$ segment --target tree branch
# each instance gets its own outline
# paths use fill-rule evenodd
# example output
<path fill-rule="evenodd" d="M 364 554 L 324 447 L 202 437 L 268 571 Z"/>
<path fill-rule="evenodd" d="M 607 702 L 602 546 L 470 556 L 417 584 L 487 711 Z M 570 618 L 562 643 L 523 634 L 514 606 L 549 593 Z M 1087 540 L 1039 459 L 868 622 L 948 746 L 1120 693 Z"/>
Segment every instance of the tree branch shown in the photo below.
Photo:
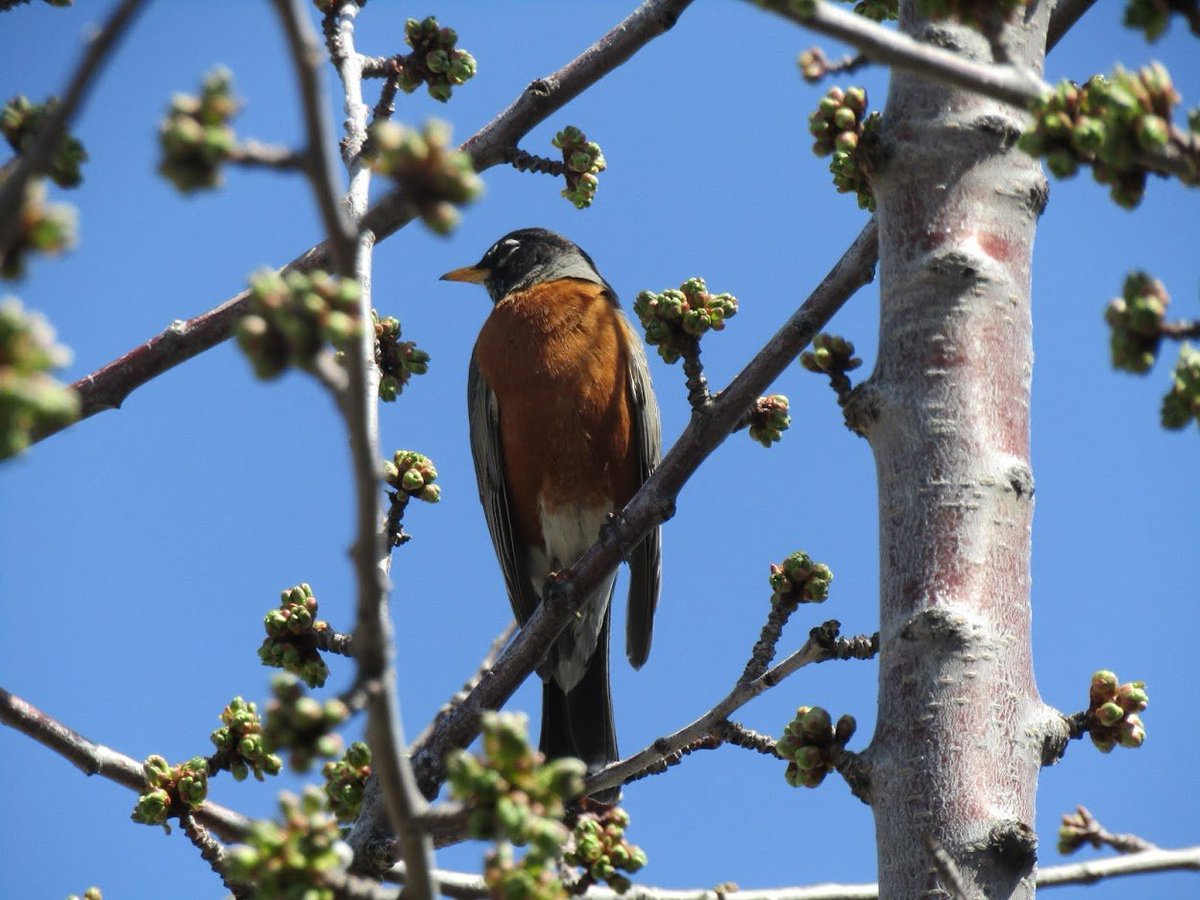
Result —
<path fill-rule="evenodd" d="M 817 0 L 813 13 L 808 15 L 795 11 L 787 0 L 752 0 L 757 4 L 799 25 L 853 45 L 873 60 L 899 70 L 910 72 L 1027 110 L 1051 92 L 1052 88 L 1033 72 L 1001 62 L 976 63 L 954 52 L 914 40 L 905 34 L 881 26 L 865 18 L 823 0 Z M 1140 164 L 1159 173 L 1173 175 L 1188 182 L 1195 177 L 1189 155 L 1194 140 L 1183 129 L 1175 128 L 1172 136 L 1188 148 L 1184 150 L 1170 143 L 1153 152 L 1144 152 L 1137 158 Z M 1048 38 L 1047 47 L 1054 45 Z"/>
<path fill-rule="evenodd" d="M 846 884 L 828 883 L 819 885 L 765 889 L 740 889 L 735 894 L 710 888 L 674 889 L 635 884 L 623 895 L 607 888 L 591 887 L 583 896 L 589 900 L 732 900 L 834 900 L 877 900 L 879 893 L 877 884 Z M 1168 871 L 1200 871 L 1200 846 L 1169 850 L 1155 850 L 1113 858 L 1039 869 L 1036 880 L 1039 888 L 1096 883 L 1111 878 Z M 436 875 L 444 895 L 459 900 L 483 900 L 490 897 L 490 892 L 480 876 L 460 872 L 438 871 Z M 403 867 L 395 867 L 388 875 L 403 881 Z"/>
<path fill-rule="evenodd" d="M 45 173 L 49 158 L 86 95 L 97 79 L 98 72 L 109 54 L 113 50 L 139 10 L 144 0 L 123 0 L 90 42 L 57 105 L 41 126 L 31 147 L 20 155 L 16 167 L 0 185 L 0 251 L 8 247 L 20 228 L 19 211 L 25 195 L 25 187 L 31 179 Z"/>
<path fill-rule="evenodd" d="M 837 637 L 838 622 L 832 621 L 811 630 L 809 638 L 802 647 L 752 681 L 739 681 L 725 697 L 702 716 L 670 735 L 658 739 L 638 753 L 600 769 L 586 779 L 586 793 L 591 794 L 603 789 L 623 784 L 640 773 L 661 764 L 663 758 L 711 734 L 720 734 L 724 723 L 733 712 L 798 670 L 808 665 L 845 657 L 838 649 L 837 642 L 842 640 L 847 647 L 853 642 Z"/>
<path fill-rule="evenodd" d="M 913 72 L 1023 108 L 1040 98 L 1049 88 L 1034 73 L 1009 65 L 976 63 L 954 52 L 916 41 L 902 33 L 879 25 L 850 11 L 819 0 L 812 15 L 797 13 L 786 0 L 754 0 L 757 4 L 801 26 L 852 45 L 873 60 L 896 69 Z"/>
<path fill-rule="evenodd" d="M 86 738 L 21 698 L 0 687 L 0 721 L 31 738 L 66 759 L 88 776 L 97 775 L 140 794 L 147 790 L 141 763 L 126 755 Z M 248 835 L 251 820 L 232 810 L 206 800 L 192 815 L 227 841 L 243 840 Z"/>
<path fill-rule="evenodd" d="M 322 99 L 318 66 L 322 55 L 301 0 L 275 0 L 287 37 L 300 88 L 307 136 L 306 167 L 327 230 L 335 271 L 345 277 L 354 277 L 360 285 L 359 312 L 360 338 L 346 347 L 347 390 L 336 394 L 349 434 L 356 501 L 356 537 L 351 551 L 357 581 L 357 618 L 353 641 L 358 669 L 355 684 L 374 683 L 381 689 L 368 693 L 367 739 L 372 751 L 373 771 L 382 790 L 383 805 L 393 828 L 400 835 L 399 848 L 412 878 L 408 891 L 414 900 L 432 900 L 438 892 L 430 873 L 433 867 L 432 843 L 416 822 L 426 807 L 410 767 L 399 711 L 398 690 L 392 666 L 393 647 L 388 606 L 389 584 L 380 500 L 378 432 L 374 353 L 374 331 L 371 327 L 371 261 L 375 235 L 360 232 L 345 210 L 336 182 L 330 120 Z M 366 125 L 361 93 L 361 67 L 353 47 L 353 23 L 358 3 L 346 2 L 338 11 L 337 33 L 345 53 L 338 56 L 337 68 L 343 83 L 351 142 L 361 144 Z M 348 160 L 351 179 L 350 212 L 359 216 L 365 209 L 370 173 L 356 156 Z"/>
<path fill-rule="evenodd" d="M 528 132 L 632 56 L 645 45 L 668 30 L 693 0 L 646 0 L 634 12 L 576 58 L 552 74 L 532 82 L 512 104 L 461 146 L 472 155 L 477 172 L 502 163 L 507 147 L 513 147 Z M 250 294 L 245 290 L 215 308 L 189 320 L 173 322 L 165 331 L 73 384 L 81 400 L 80 420 L 109 409 L 117 409 L 134 390 L 179 364 L 219 344 L 231 335 L 234 324 L 245 313 Z M 395 190 L 378 201 L 363 218 L 363 226 L 374 232 L 377 241 L 386 239 L 412 219 L 408 202 Z M 305 271 L 327 264 L 328 245 L 324 243 L 309 248 L 284 266 L 283 271 Z M 35 433 L 34 442 L 58 432 L 61 426 Z"/>

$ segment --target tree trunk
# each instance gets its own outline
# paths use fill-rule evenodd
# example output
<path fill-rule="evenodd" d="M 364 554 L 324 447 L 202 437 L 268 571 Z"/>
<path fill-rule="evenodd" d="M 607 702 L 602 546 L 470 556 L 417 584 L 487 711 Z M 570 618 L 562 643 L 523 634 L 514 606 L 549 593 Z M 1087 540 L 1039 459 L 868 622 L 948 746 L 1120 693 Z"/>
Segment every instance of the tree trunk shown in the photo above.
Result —
<path fill-rule="evenodd" d="M 1030 303 L 1032 238 L 1048 189 L 1038 164 L 1014 146 L 1027 117 L 1016 108 L 894 71 L 883 121 L 874 186 L 880 227 L 881 328 L 878 364 L 847 413 L 862 419 L 877 463 L 881 545 L 881 636 L 879 722 L 865 757 L 877 830 L 881 898 L 955 896 L 945 865 L 939 871 L 928 848 L 930 839 L 949 853 L 969 896 L 1024 897 L 1034 895 L 1034 804 L 1044 723 L 1051 714 L 1040 699 L 1031 665 L 1030 543 L 1034 488 L 1028 450 L 1032 352 Z M 1050 3 L 1038 3 L 995 32 L 1013 62 L 1041 73 Z M 922 21 L 909 0 L 902 4 L 901 29 L 915 37 L 990 63 L 994 50 L 979 32 L 954 24 Z"/>

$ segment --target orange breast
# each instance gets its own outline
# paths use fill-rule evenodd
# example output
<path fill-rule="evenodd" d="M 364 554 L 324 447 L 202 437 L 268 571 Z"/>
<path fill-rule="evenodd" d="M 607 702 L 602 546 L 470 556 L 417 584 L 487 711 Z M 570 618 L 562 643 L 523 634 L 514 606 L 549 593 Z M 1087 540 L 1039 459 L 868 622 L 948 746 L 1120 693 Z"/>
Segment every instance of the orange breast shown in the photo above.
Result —
<path fill-rule="evenodd" d="M 539 504 L 551 512 L 568 504 L 603 505 L 615 511 L 625 504 L 638 487 L 638 462 L 632 438 L 633 413 L 628 383 L 627 323 L 600 286 L 577 279 L 566 279 L 513 293 L 496 305 L 483 327 L 474 351 L 479 369 L 497 398 L 508 489 L 516 533 L 523 541 L 543 545 Z"/>

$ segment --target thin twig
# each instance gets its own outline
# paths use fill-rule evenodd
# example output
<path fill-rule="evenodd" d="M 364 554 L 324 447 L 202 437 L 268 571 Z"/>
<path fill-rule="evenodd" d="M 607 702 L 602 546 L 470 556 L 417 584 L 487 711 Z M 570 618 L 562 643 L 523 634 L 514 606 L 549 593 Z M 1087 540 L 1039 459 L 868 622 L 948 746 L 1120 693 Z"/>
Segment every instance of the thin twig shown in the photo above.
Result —
<path fill-rule="evenodd" d="M 147 790 L 141 763 L 126 755 L 86 738 L 21 698 L 0 687 L 0 721 L 31 738 L 66 759 L 88 776 L 98 775 L 139 794 Z M 249 832 L 250 820 L 239 813 L 206 800 L 201 806 L 193 811 L 193 815 L 227 841 L 243 840 Z"/>
<path fill-rule="evenodd" d="M 51 156 L 85 97 L 96 81 L 101 67 L 137 14 L 144 0 L 123 0 L 91 40 L 59 101 L 49 116 L 43 121 L 31 146 L 20 154 L 19 162 L 0 186 L 0 251 L 9 246 L 20 229 L 19 210 L 22 204 L 27 183 L 33 178 L 45 173 Z"/>
<path fill-rule="evenodd" d="M 739 681 L 748 682 L 757 679 L 765 672 L 775 656 L 777 644 L 791 615 L 799 608 L 799 603 L 773 602 L 766 621 L 761 629 L 760 636 L 753 649 Z"/>
<path fill-rule="evenodd" d="M 1060 831 L 1060 850 L 1063 832 L 1068 832 L 1072 840 L 1070 850 L 1061 850 L 1066 853 L 1086 843 L 1097 849 L 1107 846 L 1122 854 L 1137 853 L 1159 849 L 1156 845 L 1135 834 L 1125 833 L 1112 833 L 1106 830 L 1087 808 L 1080 804 L 1074 814 L 1063 815 L 1063 827 Z"/>
<path fill-rule="evenodd" d="M 252 886 L 241 883 L 230 882 L 225 874 L 225 852 L 222 846 L 196 818 L 191 812 L 180 815 L 179 820 L 181 828 L 192 844 L 200 850 L 201 856 L 221 879 L 223 885 L 233 896 L 239 900 L 253 896 L 254 890 Z"/>
<path fill-rule="evenodd" d="M 341 206 L 333 155 L 328 137 L 333 126 L 324 103 L 319 74 L 322 57 L 303 6 L 296 0 L 273 0 L 284 28 L 298 83 L 305 125 L 306 147 L 304 151 L 305 169 L 310 179 L 326 235 L 333 270 L 344 276 L 352 275 L 357 229 Z"/>
<path fill-rule="evenodd" d="M 769 736 L 756 731 L 738 723 L 728 720 L 718 724 L 717 729 L 724 740 L 731 745 L 756 752 L 760 754 L 778 758 L 775 740 Z"/>
<path fill-rule="evenodd" d="M 266 168 L 287 171 L 301 168 L 304 161 L 304 155 L 286 147 L 265 144 L 254 140 L 245 140 L 231 150 L 225 159 L 230 162 L 248 168 Z"/>
<path fill-rule="evenodd" d="M 586 793 L 591 794 L 603 789 L 623 784 L 628 778 L 659 763 L 664 756 L 710 734 L 720 735 L 722 725 L 733 712 L 804 666 L 839 658 L 837 647 L 838 635 L 838 622 L 832 621 L 811 630 L 809 638 L 801 648 L 753 681 L 739 681 L 729 693 L 706 713 L 669 736 L 659 738 L 643 750 L 617 762 L 608 765 L 589 776 L 586 781 Z"/>

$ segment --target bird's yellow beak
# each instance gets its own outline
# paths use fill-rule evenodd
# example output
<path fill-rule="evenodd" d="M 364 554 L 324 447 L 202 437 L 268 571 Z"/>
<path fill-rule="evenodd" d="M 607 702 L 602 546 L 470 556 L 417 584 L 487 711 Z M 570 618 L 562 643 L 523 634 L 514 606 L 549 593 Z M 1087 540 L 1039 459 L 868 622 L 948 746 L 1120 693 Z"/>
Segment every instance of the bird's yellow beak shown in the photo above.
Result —
<path fill-rule="evenodd" d="M 469 266 L 450 271 L 441 276 L 439 280 L 448 281 L 455 281 L 482 284 L 491 272 L 487 269 L 476 266 Z"/>

